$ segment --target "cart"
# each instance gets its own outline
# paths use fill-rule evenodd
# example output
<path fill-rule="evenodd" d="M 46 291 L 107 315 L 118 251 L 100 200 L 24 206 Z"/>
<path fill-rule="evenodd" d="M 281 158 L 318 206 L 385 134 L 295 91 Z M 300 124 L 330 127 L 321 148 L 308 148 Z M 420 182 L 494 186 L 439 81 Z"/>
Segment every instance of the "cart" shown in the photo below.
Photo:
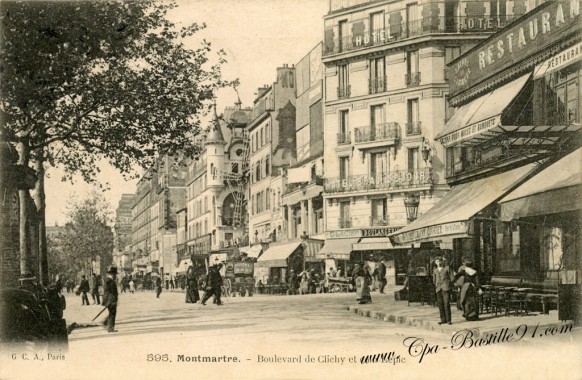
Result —
<path fill-rule="evenodd" d="M 328 278 L 328 288 L 330 293 L 334 293 L 349 292 L 353 291 L 354 287 L 352 281 L 352 277 L 337 277 L 333 278 Z"/>

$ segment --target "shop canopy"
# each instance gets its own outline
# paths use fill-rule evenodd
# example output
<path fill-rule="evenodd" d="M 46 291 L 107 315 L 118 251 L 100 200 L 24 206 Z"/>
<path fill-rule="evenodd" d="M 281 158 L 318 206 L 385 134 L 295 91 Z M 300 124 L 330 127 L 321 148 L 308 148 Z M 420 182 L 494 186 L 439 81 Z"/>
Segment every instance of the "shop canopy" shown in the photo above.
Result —
<path fill-rule="evenodd" d="M 509 108 L 514 100 L 522 90 L 532 73 L 529 73 L 468 103 L 457 109 L 455 113 L 446 123 L 444 129 L 436 135 L 435 139 L 439 141 L 443 146 L 447 147 L 471 140 L 476 143 L 482 142 L 484 137 L 488 139 L 493 136 L 486 136 L 488 132 L 503 132 L 497 129 L 500 127 L 502 114 Z"/>
<path fill-rule="evenodd" d="M 557 213 L 578 210 L 582 209 L 582 149 L 578 149 L 546 168 L 509 194 L 500 201 L 501 209 L 501 220 L 506 221 L 523 217 Z"/>
<path fill-rule="evenodd" d="M 352 245 L 358 242 L 360 238 L 347 238 L 345 239 L 327 239 L 323 247 L 319 252 L 319 256 L 323 258 L 329 257 L 331 258 L 343 260 L 350 260 L 350 254 L 352 251 Z"/>
<path fill-rule="evenodd" d="M 252 246 L 239 247 L 239 251 L 246 254 L 248 258 L 258 258 L 260 255 L 262 251 L 262 247 L 260 244 L 256 244 Z"/>
<path fill-rule="evenodd" d="M 353 244 L 353 251 L 384 250 L 395 249 L 388 237 L 372 237 L 370 238 L 363 238 L 360 242 Z"/>
<path fill-rule="evenodd" d="M 293 254 L 300 246 L 302 242 L 296 242 L 292 243 L 284 244 L 269 247 L 258 259 L 257 262 L 257 266 L 272 267 L 287 267 L 287 258 Z"/>
<path fill-rule="evenodd" d="M 305 261 L 310 262 L 318 262 L 324 259 L 318 254 L 322 248 L 324 244 L 323 240 L 314 239 L 310 238 L 305 241 L 305 250 L 304 255 Z"/>
<path fill-rule="evenodd" d="M 536 164 L 530 164 L 500 174 L 452 187 L 448 193 L 433 207 L 410 224 L 390 236 L 392 243 L 401 245 L 419 242 L 440 240 L 444 237 L 450 238 L 455 237 L 466 237 L 470 235 L 469 220 L 487 206 L 498 200 L 525 180 L 536 169 Z"/>

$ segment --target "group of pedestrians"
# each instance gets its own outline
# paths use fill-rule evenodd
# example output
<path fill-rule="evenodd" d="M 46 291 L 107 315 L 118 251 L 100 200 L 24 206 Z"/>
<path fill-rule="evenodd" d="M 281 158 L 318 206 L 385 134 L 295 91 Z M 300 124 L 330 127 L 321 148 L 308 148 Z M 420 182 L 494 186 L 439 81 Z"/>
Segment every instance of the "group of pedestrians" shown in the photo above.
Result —
<path fill-rule="evenodd" d="M 195 303 L 200 302 L 204 306 L 206 306 L 206 302 L 213 296 L 213 303 L 217 305 L 224 305 L 221 299 L 222 293 L 223 278 L 220 272 L 223 265 L 219 262 L 214 265 L 210 266 L 203 285 L 204 291 L 202 298 L 200 298 L 199 287 L 199 280 L 196 274 L 193 265 L 189 267 L 186 274 L 186 292 L 185 303 Z"/>
<path fill-rule="evenodd" d="M 452 324 L 450 303 L 451 293 L 455 285 L 459 288 L 459 293 L 457 299 L 457 307 L 463 311 L 463 317 L 467 320 L 471 321 L 479 319 L 479 307 L 478 296 L 481 291 L 477 271 L 473 267 L 472 261 L 468 258 L 463 259 L 463 263 L 454 274 L 444 258 L 439 256 L 435 258 L 435 267 L 433 271 L 433 282 L 435 286 L 437 302 L 439 308 L 440 320 L 439 324 Z"/>
<path fill-rule="evenodd" d="M 88 297 L 88 293 L 90 293 L 92 297 L 94 306 L 101 304 L 100 293 L 100 288 L 102 284 L 101 276 L 97 275 L 93 272 L 91 284 L 84 274 L 83 276 L 78 289 L 78 293 L 81 295 L 82 301 L 82 305 L 90 305 Z"/>
<path fill-rule="evenodd" d="M 352 280 L 356 290 L 356 300 L 361 304 L 372 303 L 371 294 L 371 289 L 374 279 L 377 281 L 380 294 L 384 294 L 384 290 L 387 283 L 386 276 L 386 268 L 385 261 L 381 260 L 377 267 L 372 272 L 368 265 L 364 265 L 356 264 L 352 273 Z"/>

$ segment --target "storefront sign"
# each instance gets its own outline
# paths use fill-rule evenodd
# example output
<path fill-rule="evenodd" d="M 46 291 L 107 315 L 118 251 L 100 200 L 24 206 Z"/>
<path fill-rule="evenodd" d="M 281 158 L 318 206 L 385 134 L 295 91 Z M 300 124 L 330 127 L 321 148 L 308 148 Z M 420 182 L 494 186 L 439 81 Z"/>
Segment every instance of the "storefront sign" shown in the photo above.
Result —
<path fill-rule="evenodd" d="M 541 6 L 520 23 L 489 39 L 484 43 L 453 64 L 448 69 L 453 79 L 450 83 L 450 94 L 456 94 L 492 75 L 503 70 L 536 53 L 544 50 L 566 35 L 575 33 L 581 29 L 579 18 L 580 0 L 549 2 Z M 467 67 L 472 69 L 467 71 Z"/>
<path fill-rule="evenodd" d="M 569 65 L 574 62 L 582 60 L 582 42 L 581 42 L 557 54 L 536 67 L 534 73 L 534 79 L 542 77 L 561 68 Z"/>
<path fill-rule="evenodd" d="M 470 222 L 466 221 L 462 221 L 458 222 L 455 222 L 431 226 L 426 227 L 406 232 L 392 236 L 391 239 L 395 244 L 405 244 L 425 240 L 432 238 L 448 235 L 469 234 L 469 230 Z"/>
<path fill-rule="evenodd" d="M 376 227 L 374 228 L 356 229 L 352 229 L 330 230 L 325 233 L 327 239 L 355 238 L 364 237 L 385 237 L 397 231 L 403 227 Z"/>
<path fill-rule="evenodd" d="M 353 251 L 376 250 L 384 250 L 393 248 L 393 246 L 388 242 L 373 242 L 369 243 L 355 243 L 351 246 Z"/>
<path fill-rule="evenodd" d="M 454 132 L 444 136 L 438 140 L 445 146 L 449 146 L 457 142 L 462 140 L 466 140 L 475 135 L 480 134 L 499 125 L 500 121 L 500 115 L 495 116 L 474 124 L 468 125 Z"/>

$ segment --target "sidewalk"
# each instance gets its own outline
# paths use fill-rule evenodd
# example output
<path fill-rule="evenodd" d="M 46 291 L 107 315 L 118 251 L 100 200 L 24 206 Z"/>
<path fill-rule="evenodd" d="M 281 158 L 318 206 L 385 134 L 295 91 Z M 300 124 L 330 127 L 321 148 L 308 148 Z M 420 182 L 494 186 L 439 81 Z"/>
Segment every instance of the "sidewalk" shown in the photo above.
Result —
<path fill-rule="evenodd" d="M 371 292 L 372 304 L 355 304 L 348 306 L 348 310 L 361 316 L 378 319 L 382 321 L 407 325 L 444 333 L 452 335 L 461 330 L 472 330 L 475 338 L 499 331 L 504 327 L 514 331 L 520 324 L 534 327 L 539 324 L 538 328 L 543 328 L 573 324 L 571 320 L 564 323 L 558 320 L 558 310 L 551 310 L 549 314 L 542 314 L 538 312 L 533 312 L 525 316 L 506 316 L 502 313 L 495 315 L 491 313 L 482 313 L 479 321 L 466 321 L 462 315 L 462 311 L 458 310 L 455 303 L 451 303 L 452 325 L 438 325 L 440 320 L 438 307 L 426 304 L 422 305 L 417 302 L 408 304 L 408 301 L 396 301 L 394 297 L 394 291 L 400 290 L 403 286 L 386 286 L 385 294 L 381 294 L 377 291 Z"/>

